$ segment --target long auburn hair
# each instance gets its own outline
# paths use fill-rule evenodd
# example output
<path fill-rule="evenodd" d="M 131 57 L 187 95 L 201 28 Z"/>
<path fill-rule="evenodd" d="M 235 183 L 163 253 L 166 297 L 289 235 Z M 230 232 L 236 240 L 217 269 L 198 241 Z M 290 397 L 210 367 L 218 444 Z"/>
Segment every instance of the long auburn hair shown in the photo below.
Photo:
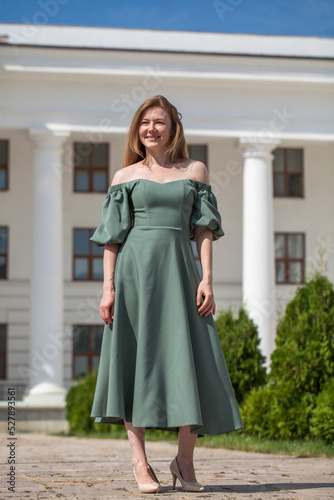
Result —
<path fill-rule="evenodd" d="M 182 116 L 172 104 L 163 96 L 157 95 L 146 100 L 138 109 L 134 115 L 127 135 L 122 165 L 123 168 L 136 163 L 140 161 L 146 157 L 146 152 L 145 147 L 141 142 L 139 138 L 139 128 L 143 113 L 148 109 L 152 107 L 159 107 L 168 112 L 172 124 L 170 144 L 168 146 L 166 153 L 169 162 L 176 163 L 181 160 L 189 158 L 188 151 L 184 135 L 183 127 L 181 122 Z"/>

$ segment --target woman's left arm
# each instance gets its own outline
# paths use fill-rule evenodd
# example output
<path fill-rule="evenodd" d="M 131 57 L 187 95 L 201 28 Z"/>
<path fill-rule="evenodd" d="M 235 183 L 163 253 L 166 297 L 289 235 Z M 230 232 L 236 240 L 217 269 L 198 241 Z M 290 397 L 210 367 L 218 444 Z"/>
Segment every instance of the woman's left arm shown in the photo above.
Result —
<path fill-rule="evenodd" d="M 211 312 L 215 314 L 216 307 L 214 299 L 212 284 L 212 232 L 210 229 L 202 227 L 197 227 L 195 233 L 196 245 L 201 264 L 203 275 L 202 281 L 199 283 L 196 300 L 197 300 L 198 314 L 208 316 Z M 203 296 L 205 301 L 201 304 Z"/>
<path fill-rule="evenodd" d="M 201 264 L 203 274 L 203 278 L 198 287 L 197 292 L 197 305 L 199 314 L 207 316 L 211 313 L 215 314 L 216 305 L 215 304 L 212 285 L 212 231 L 208 228 L 198 226 L 195 231 L 195 237 L 197 249 Z M 209 176 L 207 166 L 199 161 L 195 161 L 192 165 L 192 177 L 202 182 L 209 184 Z M 203 295 L 205 300 L 201 303 Z"/>

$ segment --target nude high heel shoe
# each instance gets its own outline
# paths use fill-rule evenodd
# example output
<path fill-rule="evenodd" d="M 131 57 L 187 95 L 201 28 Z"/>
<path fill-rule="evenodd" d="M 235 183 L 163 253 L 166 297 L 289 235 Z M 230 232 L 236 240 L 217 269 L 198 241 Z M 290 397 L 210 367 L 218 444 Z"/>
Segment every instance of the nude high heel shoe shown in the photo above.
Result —
<path fill-rule="evenodd" d="M 188 482 L 184 480 L 182 476 L 178 465 L 177 459 L 176 456 L 170 465 L 170 469 L 173 479 L 173 490 L 175 490 L 176 480 L 177 479 L 179 479 L 180 483 L 181 483 L 183 491 L 194 492 L 199 492 L 204 491 L 204 486 L 197 482 Z"/>
<path fill-rule="evenodd" d="M 148 465 L 154 477 L 156 482 L 144 483 L 140 483 L 137 478 L 135 470 L 135 468 L 133 465 L 133 470 L 135 478 L 141 493 L 157 493 L 160 491 L 161 487 L 159 480 L 158 480 L 154 471 L 150 465 L 149 463 Z"/>

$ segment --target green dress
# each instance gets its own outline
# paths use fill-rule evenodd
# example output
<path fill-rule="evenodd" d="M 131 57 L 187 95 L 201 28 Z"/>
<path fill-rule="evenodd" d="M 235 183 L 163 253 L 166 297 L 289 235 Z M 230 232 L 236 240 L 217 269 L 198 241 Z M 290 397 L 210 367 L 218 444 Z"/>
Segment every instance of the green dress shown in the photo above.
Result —
<path fill-rule="evenodd" d="M 197 287 L 201 280 L 191 245 L 196 226 L 211 228 L 214 241 L 224 235 L 216 198 L 208 184 L 190 179 L 184 179 L 162 183 L 141 178 L 109 187 L 102 209 L 102 220 L 91 239 L 98 246 L 114 243 L 121 243 L 116 263 L 114 279 L 115 297 L 113 325 L 106 324 L 103 335 L 97 380 L 91 414 L 98 423 L 123 424 L 123 418 L 134 426 L 177 431 L 179 426 L 191 425 L 191 432 L 200 435 L 228 432 L 243 428 L 242 422 L 212 314 L 206 316 L 198 314 L 196 302 Z"/>

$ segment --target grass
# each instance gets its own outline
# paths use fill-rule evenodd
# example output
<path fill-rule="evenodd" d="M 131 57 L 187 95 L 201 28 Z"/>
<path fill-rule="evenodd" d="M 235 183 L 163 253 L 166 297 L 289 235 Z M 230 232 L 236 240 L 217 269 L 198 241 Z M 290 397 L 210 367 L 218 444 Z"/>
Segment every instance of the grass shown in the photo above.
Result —
<path fill-rule="evenodd" d="M 256 436 L 247 435 L 245 432 L 235 432 L 228 434 L 206 436 L 197 440 L 197 446 L 203 446 L 215 448 L 222 448 L 250 452 L 254 452 L 270 454 L 278 454 L 302 457 L 311 457 L 334 458 L 334 444 L 327 444 L 323 441 L 318 439 L 310 440 L 274 440 L 267 438 L 260 438 Z"/>
<path fill-rule="evenodd" d="M 201 446 L 215 448 L 221 448 L 249 452 L 254 452 L 270 454 L 279 454 L 300 457 L 309 457 L 334 458 L 334 444 L 327 444 L 323 441 L 318 439 L 310 440 L 274 440 L 247 435 L 244 431 L 238 431 L 227 434 L 215 435 L 207 435 L 197 440 L 196 446 Z M 53 435 L 72 436 L 91 438 L 116 439 L 127 439 L 126 430 L 120 426 L 114 426 L 112 433 L 104 432 L 76 433 L 71 432 L 67 433 L 53 433 Z M 176 433 L 165 431 L 158 432 L 153 430 L 146 430 L 146 439 L 149 441 L 167 441 L 173 443 L 177 443 L 177 437 Z"/>

